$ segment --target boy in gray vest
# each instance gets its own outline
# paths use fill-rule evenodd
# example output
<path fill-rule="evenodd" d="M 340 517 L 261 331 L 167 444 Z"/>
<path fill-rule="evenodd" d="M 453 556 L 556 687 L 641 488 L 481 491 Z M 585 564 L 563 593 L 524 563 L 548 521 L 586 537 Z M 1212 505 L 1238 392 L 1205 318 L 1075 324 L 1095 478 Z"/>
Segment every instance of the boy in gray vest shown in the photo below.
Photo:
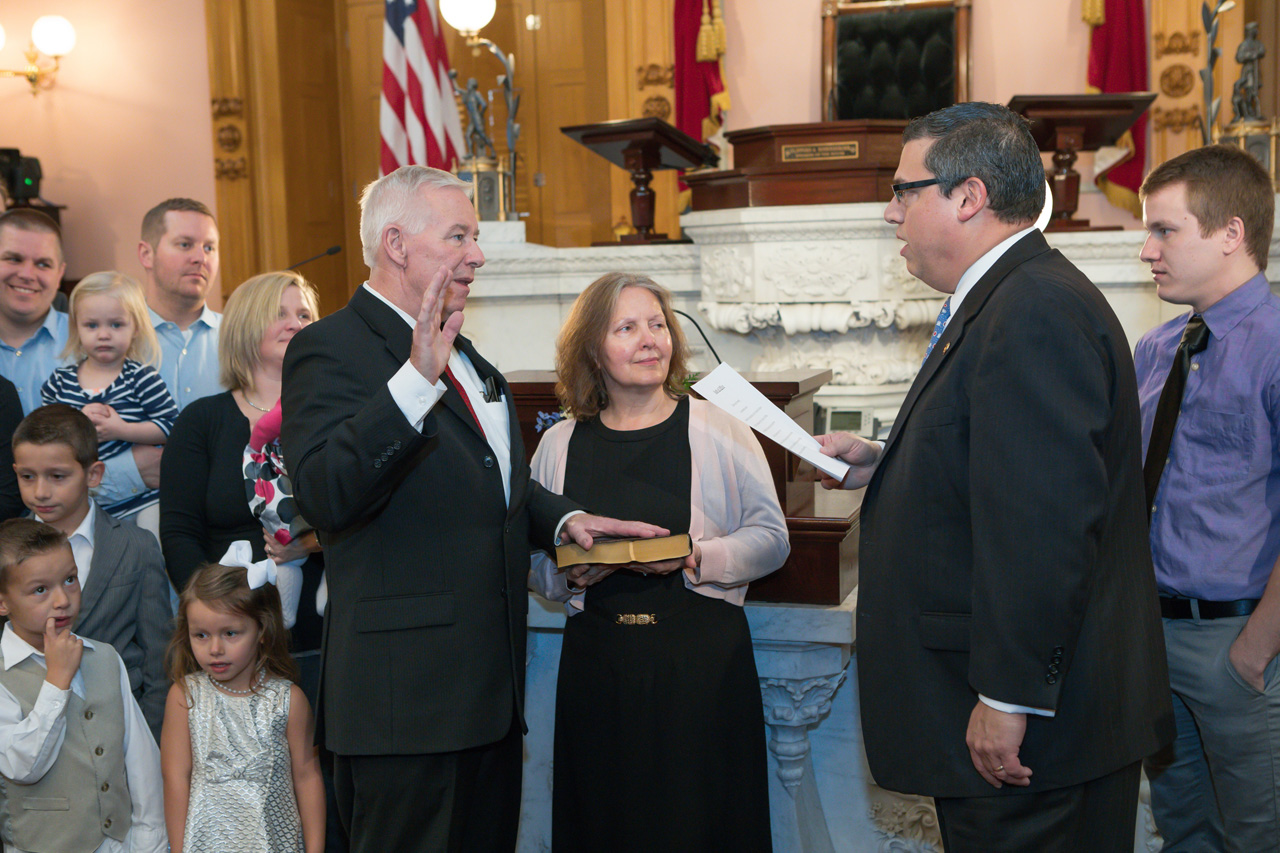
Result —
<path fill-rule="evenodd" d="M 23 853 L 162 853 L 166 850 L 159 751 L 133 695 L 121 659 L 109 644 L 83 639 L 70 632 L 80 608 L 80 591 L 75 560 L 67 536 L 52 526 L 25 518 L 0 523 L 0 616 L 7 617 L 0 639 L 0 830 L 6 851 Z"/>

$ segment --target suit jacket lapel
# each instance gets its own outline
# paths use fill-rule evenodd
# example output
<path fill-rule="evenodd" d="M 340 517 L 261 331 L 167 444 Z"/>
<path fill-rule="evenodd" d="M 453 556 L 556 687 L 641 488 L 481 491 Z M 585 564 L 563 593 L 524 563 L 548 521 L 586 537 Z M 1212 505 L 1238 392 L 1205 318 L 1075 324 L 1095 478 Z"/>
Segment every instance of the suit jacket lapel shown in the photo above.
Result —
<path fill-rule="evenodd" d="M 119 561 L 121 557 L 120 541 L 114 534 L 120 522 L 94 504 L 94 546 L 90 566 L 89 577 L 81 592 L 81 614 L 91 612 L 119 567 Z"/>
<path fill-rule="evenodd" d="M 996 288 L 1011 271 L 1032 258 L 1050 250 L 1042 233 L 1037 230 L 1025 236 L 1008 249 L 979 280 L 968 293 L 914 380 L 896 418 L 881 455 L 882 459 L 895 444 L 918 397 L 940 367 L 960 344 L 968 325 L 978 314 Z"/>

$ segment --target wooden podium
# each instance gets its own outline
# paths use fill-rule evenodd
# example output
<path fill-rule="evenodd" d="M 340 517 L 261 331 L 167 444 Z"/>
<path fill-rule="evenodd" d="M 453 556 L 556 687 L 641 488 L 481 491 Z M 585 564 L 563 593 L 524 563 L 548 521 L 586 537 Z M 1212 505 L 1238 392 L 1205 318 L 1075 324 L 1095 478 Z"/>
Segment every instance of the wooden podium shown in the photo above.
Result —
<path fill-rule="evenodd" d="M 1054 170 L 1046 175 L 1053 193 L 1052 215 L 1046 231 L 1120 230 L 1120 226 L 1090 226 L 1090 221 L 1072 218 L 1077 210 L 1080 176 L 1074 167 L 1079 151 L 1095 151 L 1104 146 L 1114 145 L 1135 123 L 1156 98 L 1155 92 L 1113 94 L 1016 96 L 1008 104 L 1009 109 L 1026 117 L 1040 151 L 1053 151 Z"/>
<path fill-rule="evenodd" d="M 864 490 L 827 492 L 817 482 L 815 469 L 765 437 L 760 439 L 787 522 L 791 545 L 791 556 L 781 569 L 749 586 L 748 599 L 762 601 L 832 605 L 841 603 L 857 584 L 858 519 Z M 744 377 L 811 434 L 813 429 L 813 394 L 831 378 L 831 371 L 798 369 L 771 373 L 743 373 Z M 516 371 L 505 374 L 512 390 L 527 457 L 531 459 L 540 437 L 536 427 L 539 413 L 557 413 L 561 407 L 554 391 L 556 376 L 552 371 Z"/>
<path fill-rule="evenodd" d="M 891 184 L 902 151 L 901 134 L 907 122 L 895 120 L 856 120 L 806 124 L 769 126 L 728 132 L 725 137 L 734 147 L 734 167 L 730 170 L 710 170 L 686 174 L 683 179 L 692 189 L 692 209 L 696 211 L 761 206 L 874 202 L 887 203 L 892 196 Z"/>
<path fill-rule="evenodd" d="M 654 233 L 655 194 L 649 186 L 653 171 L 665 169 L 689 169 L 716 163 L 718 158 L 715 149 L 691 137 L 670 124 L 655 117 L 610 121 L 593 124 L 560 128 L 563 133 L 618 166 L 630 172 L 634 187 L 630 195 L 632 218 L 636 233 L 619 237 L 620 242 L 636 244 L 689 243 L 688 239 L 670 240 L 665 233 Z M 614 245 L 611 241 L 592 245 Z"/>

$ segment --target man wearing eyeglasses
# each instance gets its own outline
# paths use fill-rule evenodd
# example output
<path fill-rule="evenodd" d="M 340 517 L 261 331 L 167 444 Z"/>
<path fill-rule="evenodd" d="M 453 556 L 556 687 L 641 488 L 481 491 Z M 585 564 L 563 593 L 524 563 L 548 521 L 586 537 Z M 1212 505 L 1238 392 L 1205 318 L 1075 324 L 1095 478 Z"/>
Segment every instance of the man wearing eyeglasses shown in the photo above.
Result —
<path fill-rule="evenodd" d="M 884 444 L 842 434 L 821 437 L 826 451 L 854 465 L 843 487 L 868 486 L 862 509 L 857 634 L 862 723 L 871 774 L 883 788 L 934 796 L 947 853 L 1132 851 L 1141 760 L 1173 737 L 1158 606 L 1148 556 L 1137 387 L 1126 336 L 1102 295 L 1033 225 L 1044 204 L 1045 182 L 1039 151 L 1023 119 L 1001 106 L 970 102 L 910 122 L 885 219 L 895 226 L 910 273 L 947 296 L 920 369 Z"/>

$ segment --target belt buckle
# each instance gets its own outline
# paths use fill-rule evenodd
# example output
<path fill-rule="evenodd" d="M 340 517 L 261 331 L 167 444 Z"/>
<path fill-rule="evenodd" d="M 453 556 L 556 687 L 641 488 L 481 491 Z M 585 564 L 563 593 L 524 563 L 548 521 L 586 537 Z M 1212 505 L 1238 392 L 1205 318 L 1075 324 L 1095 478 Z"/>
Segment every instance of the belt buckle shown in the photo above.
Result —
<path fill-rule="evenodd" d="M 622 625 L 648 625 L 657 623 L 657 618 L 656 614 L 640 614 L 626 613 L 615 615 L 615 624 Z"/>

